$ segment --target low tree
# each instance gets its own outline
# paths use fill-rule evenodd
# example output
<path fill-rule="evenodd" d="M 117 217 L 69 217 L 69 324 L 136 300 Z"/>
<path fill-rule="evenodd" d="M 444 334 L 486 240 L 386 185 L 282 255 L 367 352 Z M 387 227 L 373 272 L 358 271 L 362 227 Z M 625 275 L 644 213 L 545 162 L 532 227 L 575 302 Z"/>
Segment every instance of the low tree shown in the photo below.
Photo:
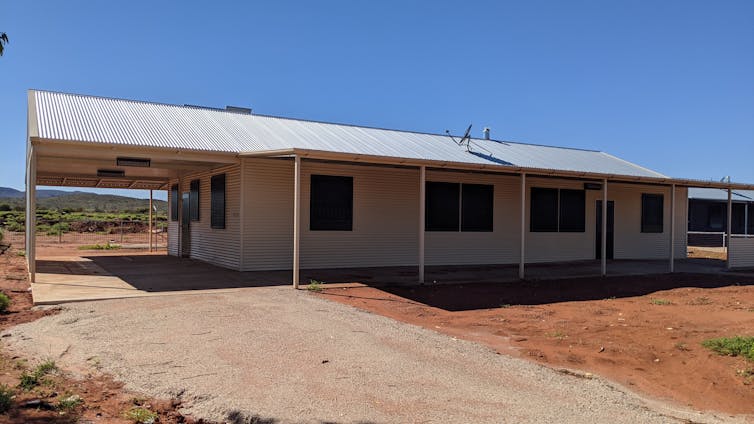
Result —
<path fill-rule="evenodd" d="M 2 56 L 4 51 L 5 45 L 8 44 L 9 40 L 5 32 L 0 32 L 0 56 Z"/>

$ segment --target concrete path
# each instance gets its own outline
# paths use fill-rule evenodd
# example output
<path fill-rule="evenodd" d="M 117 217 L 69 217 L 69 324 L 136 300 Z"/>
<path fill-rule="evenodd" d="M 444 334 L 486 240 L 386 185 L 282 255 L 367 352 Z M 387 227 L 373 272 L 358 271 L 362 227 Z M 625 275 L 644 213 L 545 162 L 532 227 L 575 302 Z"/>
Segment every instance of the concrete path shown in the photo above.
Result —
<path fill-rule="evenodd" d="M 729 417 L 700 414 L 644 400 L 602 380 L 575 377 L 491 351 L 484 347 L 321 299 L 305 291 L 294 291 L 287 287 L 242 288 L 233 293 L 182 296 L 151 297 L 70 304 L 59 314 L 13 328 L 2 336 L 9 349 L 55 359 L 59 363 L 84 373 L 96 367 L 117 377 L 131 389 L 153 396 L 181 398 L 186 412 L 197 417 L 230 422 L 305 423 L 471 423 L 536 422 L 581 423 L 585 422 L 646 423 L 743 421 Z"/>

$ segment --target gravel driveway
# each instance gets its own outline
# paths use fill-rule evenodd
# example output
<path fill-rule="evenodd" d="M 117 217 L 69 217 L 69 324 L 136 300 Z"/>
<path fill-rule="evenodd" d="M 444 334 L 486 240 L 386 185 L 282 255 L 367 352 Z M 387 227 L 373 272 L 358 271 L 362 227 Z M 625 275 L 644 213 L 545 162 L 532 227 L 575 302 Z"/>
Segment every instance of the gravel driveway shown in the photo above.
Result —
<path fill-rule="evenodd" d="M 95 367 L 114 375 L 132 389 L 156 397 L 177 397 L 183 400 L 184 413 L 216 421 L 286 423 L 292 422 L 389 423 L 611 422 L 618 423 L 678 422 L 682 417 L 698 422 L 717 422 L 732 418 L 698 414 L 643 400 L 601 380 L 572 377 L 535 364 L 495 353 L 484 347 L 337 304 L 286 287 L 248 288 L 221 294 L 153 297 L 69 304 L 61 314 L 13 328 L 4 340 L 8 347 L 41 357 L 50 357 L 65 366 L 84 373 Z"/>

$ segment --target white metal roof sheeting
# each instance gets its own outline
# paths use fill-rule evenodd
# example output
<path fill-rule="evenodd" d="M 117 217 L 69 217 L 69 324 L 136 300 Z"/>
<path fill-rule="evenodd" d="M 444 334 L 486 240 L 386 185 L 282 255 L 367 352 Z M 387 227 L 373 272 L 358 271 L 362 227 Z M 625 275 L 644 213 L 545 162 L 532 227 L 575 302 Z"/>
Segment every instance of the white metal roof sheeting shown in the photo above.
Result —
<path fill-rule="evenodd" d="M 727 190 L 723 189 L 709 188 L 689 188 L 688 195 L 689 199 L 709 200 L 722 201 L 727 201 Z M 731 197 L 732 201 L 743 202 L 754 202 L 754 190 L 733 190 Z"/>
<path fill-rule="evenodd" d="M 411 159 L 507 166 L 645 177 L 666 177 L 661 174 L 602 152 L 480 139 L 472 139 L 470 152 L 444 135 L 430 134 L 309 121 L 260 115 L 248 115 L 219 110 L 34 90 L 32 95 L 36 105 L 39 137 L 44 139 L 75 141 L 236 153 L 256 152 L 297 148 L 333 152 Z"/>

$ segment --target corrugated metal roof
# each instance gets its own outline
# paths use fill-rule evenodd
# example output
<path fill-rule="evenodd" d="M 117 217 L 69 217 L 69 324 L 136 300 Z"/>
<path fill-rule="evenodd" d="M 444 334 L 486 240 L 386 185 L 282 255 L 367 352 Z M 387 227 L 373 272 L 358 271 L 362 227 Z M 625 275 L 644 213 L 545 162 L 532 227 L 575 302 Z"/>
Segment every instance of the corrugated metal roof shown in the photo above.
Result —
<path fill-rule="evenodd" d="M 727 201 L 727 190 L 723 189 L 709 188 L 689 188 L 688 195 L 688 199 L 711 200 Z M 745 202 L 754 202 L 754 190 L 732 190 L 732 201 Z"/>
<path fill-rule="evenodd" d="M 39 137 L 46 139 L 236 153 L 257 152 L 298 148 L 331 152 L 413 159 L 507 166 L 645 177 L 666 177 L 661 174 L 602 152 L 586 150 L 479 139 L 472 139 L 470 152 L 445 135 L 422 133 L 346 125 L 260 115 L 247 115 L 218 110 L 34 90 L 32 96 L 36 104 Z"/>

